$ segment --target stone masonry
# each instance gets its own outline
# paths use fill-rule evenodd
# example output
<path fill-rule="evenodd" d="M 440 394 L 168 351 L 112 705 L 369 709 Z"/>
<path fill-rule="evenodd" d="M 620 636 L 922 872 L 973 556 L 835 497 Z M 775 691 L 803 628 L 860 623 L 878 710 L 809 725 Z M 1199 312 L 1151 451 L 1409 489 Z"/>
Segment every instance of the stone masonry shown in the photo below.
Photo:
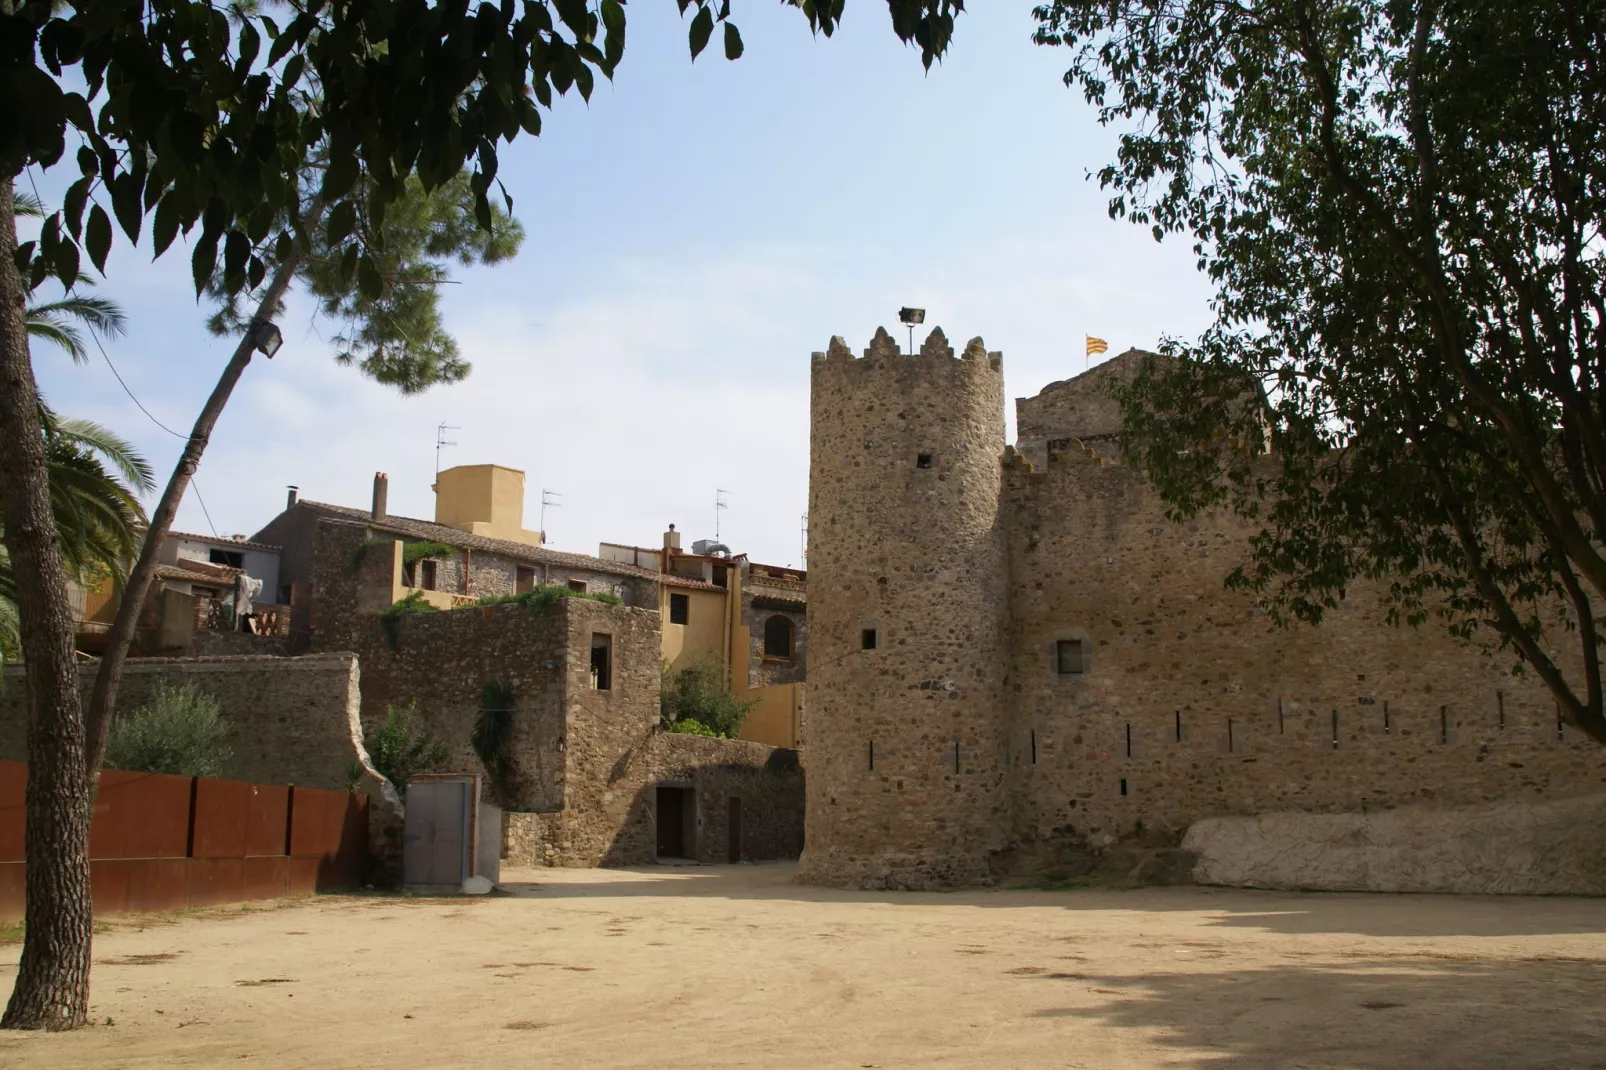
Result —
<path fill-rule="evenodd" d="M 1390 628 L 1371 592 L 1357 588 L 1321 628 L 1278 629 L 1223 578 L 1242 557 L 1250 529 L 1224 513 L 1174 525 L 1140 472 L 1111 463 L 1115 413 L 1098 370 L 1018 402 L 1022 454 L 1004 447 L 1001 359 L 975 340 L 956 358 L 938 330 L 916 354 L 903 354 L 883 330 L 859 359 L 838 339 L 814 358 L 811 453 L 807 840 L 802 878 L 839 885 L 922 887 L 987 880 L 1009 872 L 1056 872 L 1065 860 L 1127 841 L 1175 843 L 1200 819 L 1285 812 L 1366 813 L 1409 805 L 1444 808 L 1558 801 L 1606 791 L 1606 751 L 1561 724 L 1544 689 L 1432 628 Z M 1114 374 L 1131 374 L 1131 354 L 1115 361 Z"/>
<path fill-rule="evenodd" d="M 124 715 L 145 703 L 158 683 L 193 683 L 218 699 L 222 715 L 231 728 L 228 744 L 232 753 L 221 773 L 224 778 L 276 784 L 292 784 L 339 791 L 348 788 L 356 755 L 350 733 L 350 709 L 360 689 L 357 657 L 346 651 L 291 658 L 267 656 L 232 656 L 183 659 L 141 658 L 127 662 L 118 696 L 117 714 Z M 0 759 L 26 761 L 26 690 L 21 666 L 6 667 L 0 694 Z M 93 685 L 95 664 L 80 666 L 80 688 L 86 702 Z"/>

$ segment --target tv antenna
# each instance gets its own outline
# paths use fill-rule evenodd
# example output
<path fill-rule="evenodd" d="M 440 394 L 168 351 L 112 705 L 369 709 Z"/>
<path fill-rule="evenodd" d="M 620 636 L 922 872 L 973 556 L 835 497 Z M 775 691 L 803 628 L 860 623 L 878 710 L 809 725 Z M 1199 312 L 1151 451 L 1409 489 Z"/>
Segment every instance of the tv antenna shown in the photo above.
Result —
<path fill-rule="evenodd" d="M 728 505 L 725 499 L 730 492 L 724 489 L 716 489 L 716 520 L 715 541 L 717 544 L 720 540 L 720 528 L 721 512 L 727 509 Z"/>
<path fill-rule="evenodd" d="M 443 422 L 437 426 L 436 457 L 436 474 L 438 478 L 440 471 L 441 451 L 442 447 L 455 447 L 457 442 L 446 438 L 447 431 L 461 430 L 461 427 Z"/>
<path fill-rule="evenodd" d="M 800 532 L 801 544 L 801 558 L 806 568 L 807 560 L 808 530 L 808 514 L 801 514 Z"/>
<path fill-rule="evenodd" d="M 545 511 L 549 507 L 562 507 L 561 498 L 563 494 L 543 488 L 541 492 L 541 512 L 540 517 L 542 541 L 546 541 Z"/>

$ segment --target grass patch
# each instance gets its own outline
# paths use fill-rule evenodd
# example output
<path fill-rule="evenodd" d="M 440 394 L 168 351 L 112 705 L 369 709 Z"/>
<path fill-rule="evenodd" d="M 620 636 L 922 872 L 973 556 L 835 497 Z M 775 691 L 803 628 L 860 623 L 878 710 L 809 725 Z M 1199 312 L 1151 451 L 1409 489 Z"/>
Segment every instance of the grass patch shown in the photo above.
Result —
<path fill-rule="evenodd" d="M 22 942 L 25 932 L 25 925 L 22 920 L 15 921 L 0 921 L 0 945 L 15 944 Z"/>

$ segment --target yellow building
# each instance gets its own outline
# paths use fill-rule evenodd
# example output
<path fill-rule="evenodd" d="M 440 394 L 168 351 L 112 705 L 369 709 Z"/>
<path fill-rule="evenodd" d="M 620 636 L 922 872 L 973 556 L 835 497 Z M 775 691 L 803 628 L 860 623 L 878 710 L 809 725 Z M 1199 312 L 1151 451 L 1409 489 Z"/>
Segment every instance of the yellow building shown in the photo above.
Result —
<path fill-rule="evenodd" d="M 525 472 L 494 464 L 453 467 L 440 472 L 433 487 L 436 495 L 435 522 L 473 534 L 538 547 L 544 545 L 544 532 L 523 529 Z"/>
<path fill-rule="evenodd" d="M 690 554 L 683 550 L 680 535 L 671 524 L 659 550 L 603 543 L 598 555 L 606 560 L 655 569 L 660 573 L 660 612 L 662 623 L 662 656 L 670 671 L 684 670 L 702 662 L 718 663 L 738 698 L 753 702 L 739 737 L 780 747 L 797 747 L 801 741 L 802 689 L 805 661 L 804 571 L 752 564 L 744 555 L 731 556 L 726 548 L 697 543 Z"/>

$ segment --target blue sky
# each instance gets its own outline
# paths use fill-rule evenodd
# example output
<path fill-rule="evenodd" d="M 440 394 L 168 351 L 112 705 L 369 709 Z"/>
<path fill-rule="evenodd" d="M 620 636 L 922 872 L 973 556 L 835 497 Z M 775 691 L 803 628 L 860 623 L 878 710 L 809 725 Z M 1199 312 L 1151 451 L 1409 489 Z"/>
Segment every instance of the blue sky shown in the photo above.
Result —
<path fill-rule="evenodd" d="M 564 495 L 545 520 L 553 547 L 593 553 L 599 540 L 654 544 L 668 521 L 694 539 L 713 535 L 715 489 L 731 491 L 720 534 L 737 551 L 774 564 L 801 564 L 799 521 L 807 506 L 809 355 L 838 333 L 857 349 L 911 303 L 959 344 L 978 333 L 1003 356 L 1010 399 L 1082 371 L 1084 332 L 1108 338 L 1112 353 L 1203 330 L 1209 292 L 1184 242 L 1155 243 L 1144 229 L 1107 219 L 1104 194 L 1085 176 L 1112 158 L 1116 138 L 1061 81 L 1066 55 L 1031 43 L 1030 5 L 984 5 L 959 18 L 952 54 L 928 74 L 892 33 L 884 5 L 855 0 L 834 38 L 812 38 L 799 11 L 771 3 L 735 5 L 747 52 L 732 64 L 713 46 L 693 65 L 673 4 L 631 5 L 628 46 L 615 84 L 601 83 L 588 107 L 571 93 L 547 119 L 542 136 L 504 147 L 500 171 L 528 237 L 518 259 L 495 268 L 460 271 L 445 297 L 447 322 L 475 369 L 466 382 L 405 399 L 329 359 L 335 327 L 292 298 L 278 357 L 252 362 L 197 475 L 211 523 L 191 493 L 179 513 L 179 530 L 252 533 L 281 509 L 287 483 L 312 499 L 364 506 L 375 470 L 390 474 L 392 511 L 431 518 L 436 424 L 458 424 L 443 464 L 500 462 L 528 472 L 525 526 L 537 527 L 541 487 Z M 207 335 L 189 283 L 187 253 L 177 245 L 159 262 L 125 245 L 114 252 L 102 290 L 128 309 L 131 333 L 106 346 L 130 387 L 159 420 L 186 434 L 231 346 Z M 85 367 L 41 348 L 34 355 L 41 387 L 60 412 L 97 419 L 133 439 L 167 476 L 181 446 L 133 407 L 97 353 Z M 32 176 L 47 201 L 68 179 L 60 168 Z"/>

